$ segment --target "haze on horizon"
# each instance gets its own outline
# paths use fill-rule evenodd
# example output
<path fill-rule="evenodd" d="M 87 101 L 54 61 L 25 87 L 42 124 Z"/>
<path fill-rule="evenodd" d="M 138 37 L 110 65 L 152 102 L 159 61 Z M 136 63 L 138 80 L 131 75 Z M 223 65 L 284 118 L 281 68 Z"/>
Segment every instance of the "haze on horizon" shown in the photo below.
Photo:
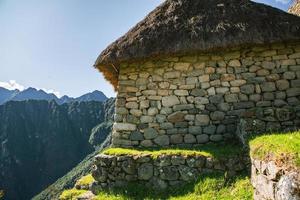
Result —
<path fill-rule="evenodd" d="M 116 96 L 113 88 L 103 77 L 99 72 L 92 67 L 99 54 L 105 47 L 128 31 L 133 26 L 147 15 L 152 10 L 164 0 L 92 0 L 88 1 L 78 0 L 47 0 L 43 1 L 35 0 L 0 0 L 0 58 L 1 62 L 0 73 L 0 87 L 23 89 L 29 87 L 33 87 L 54 93 L 60 96 L 65 95 L 76 97 L 95 90 L 99 90 L 109 97 Z M 292 0 L 255 0 L 258 2 L 264 3 L 285 10 L 291 5 Z"/>

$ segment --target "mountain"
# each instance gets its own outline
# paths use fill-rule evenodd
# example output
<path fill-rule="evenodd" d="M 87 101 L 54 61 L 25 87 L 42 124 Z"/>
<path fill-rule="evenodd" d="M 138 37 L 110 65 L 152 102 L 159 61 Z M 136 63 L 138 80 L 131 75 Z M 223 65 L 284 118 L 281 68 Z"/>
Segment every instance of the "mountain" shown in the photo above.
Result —
<path fill-rule="evenodd" d="M 49 101 L 53 100 L 60 104 L 74 102 L 80 102 L 97 101 L 102 102 L 107 100 L 108 98 L 101 92 L 96 90 L 95 92 L 85 94 L 77 98 L 70 97 L 66 95 L 60 98 L 51 93 L 46 93 L 45 91 L 36 89 L 31 87 L 27 89 L 22 91 L 16 90 L 9 90 L 0 87 L 0 105 L 1 105 L 9 101 L 15 101 L 36 100 L 44 100 Z"/>
<path fill-rule="evenodd" d="M 4 88 L 0 87 L 0 105 L 8 101 L 14 97 L 14 96 L 20 92 L 19 90 L 8 90 Z"/>
<path fill-rule="evenodd" d="M 110 99 L 104 102 L 97 102 L 93 101 L 87 102 L 73 102 L 60 105 L 54 101 L 38 101 L 34 100 L 22 101 L 10 101 L 0 106 L 0 190 L 4 190 L 6 200 L 14 200 L 12 199 L 26 200 L 38 193 L 69 171 L 74 167 L 89 154 L 95 151 L 95 146 L 102 143 L 110 132 L 111 128 L 114 109 L 114 99 Z"/>
<path fill-rule="evenodd" d="M 103 101 L 107 100 L 107 98 L 102 92 L 95 90 L 94 92 L 90 93 L 88 93 L 79 97 L 74 100 L 79 101 L 86 101 L 84 102 L 89 101 Z"/>
<path fill-rule="evenodd" d="M 9 100 L 16 101 L 34 100 L 46 100 L 48 101 L 53 100 L 57 101 L 59 99 L 53 94 L 49 94 L 42 90 L 38 90 L 34 88 L 31 87 L 27 89 L 18 93 L 11 99 Z"/>

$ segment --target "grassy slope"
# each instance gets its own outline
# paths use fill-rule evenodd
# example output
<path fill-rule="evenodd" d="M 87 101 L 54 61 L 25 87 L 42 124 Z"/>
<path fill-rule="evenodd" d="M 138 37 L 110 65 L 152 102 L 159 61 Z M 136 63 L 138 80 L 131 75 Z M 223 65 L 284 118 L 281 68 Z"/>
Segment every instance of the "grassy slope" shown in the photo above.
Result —
<path fill-rule="evenodd" d="M 265 160 L 272 160 L 279 161 L 285 164 L 291 165 L 296 167 L 300 167 L 300 131 L 295 132 L 283 134 L 278 134 L 266 135 L 257 137 L 250 140 L 250 151 L 251 157 L 258 159 Z"/>

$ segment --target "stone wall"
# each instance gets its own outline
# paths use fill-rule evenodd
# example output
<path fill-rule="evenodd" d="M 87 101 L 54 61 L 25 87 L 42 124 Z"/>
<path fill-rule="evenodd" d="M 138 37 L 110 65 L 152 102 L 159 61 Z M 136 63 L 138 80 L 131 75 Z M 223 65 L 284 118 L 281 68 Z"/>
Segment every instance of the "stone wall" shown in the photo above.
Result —
<path fill-rule="evenodd" d="M 202 144 L 210 142 L 218 142 L 226 140 L 233 140 L 239 118 L 252 117 L 256 118 L 251 109 L 256 108 L 261 108 L 266 112 L 270 109 L 286 109 L 299 107 L 300 103 L 300 44 L 289 45 L 277 44 L 264 47 L 254 47 L 250 49 L 234 50 L 223 53 L 218 52 L 205 55 L 174 57 L 132 64 L 121 64 L 119 75 L 119 85 L 116 106 L 115 123 L 113 129 L 113 146 L 130 147 L 148 147 L 178 145 L 183 144 L 187 145 Z M 275 122 L 270 119 L 265 124 L 265 128 L 274 126 L 283 129 L 300 127 L 299 112 L 293 113 L 293 117 Z"/>
<path fill-rule="evenodd" d="M 257 200 L 300 200 L 300 173 L 299 169 L 293 169 L 282 166 L 280 166 L 273 161 L 268 162 L 259 160 L 252 160 L 252 168 L 251 181 L 254 188 L 255 189 L 254 194 L 254 199 Z"/>
<path fill-rule="evenodd" d="M 237 126 L 237 130 L 236 134 L 241 143 L 248 149 L 248 143 L 247 139 L 253 135 L 272 133 L 284 132 L 295 131 L 299 129 L 300 109 L 300 104 L 295 104 L 294 106 L 286 104 L 281 106 L 265 107 L 257 107 L 248 109 L 246 115 L 243 116 Z"/>
<path fill-rule="evenodd" d="M 196 181 L 200 174 L 212 172 L 223 172 L 227 171 L 229 175 L 233 175 L 241 171 L 246 169 L 248 158 L 240 156 L 234 156 L 226 158 L 218 159 L 202 156 L 192 156 L 170 155 L 163 155 L 159 156 L 155 159 L 149 155 L 144 155 L 136 156 L 138 155 L 113 156 L 101 154 L 95 157 L 94 168 L 92 174 L 96 181 L 92 189 L 95 194 L 100 189 L 115 187 L 121 187 L 131 182 L 162 190 L 172 186 L 181 186 L 185 183 Z"/>

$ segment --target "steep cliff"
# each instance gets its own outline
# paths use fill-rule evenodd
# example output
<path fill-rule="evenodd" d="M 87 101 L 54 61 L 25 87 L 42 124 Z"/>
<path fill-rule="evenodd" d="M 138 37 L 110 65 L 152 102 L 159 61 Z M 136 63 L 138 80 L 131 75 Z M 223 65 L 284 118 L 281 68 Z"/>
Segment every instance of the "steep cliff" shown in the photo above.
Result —
<path fill-rule="evenodd" d="M 114 100 L 111 99 L 103 103 L 99 102 L 76 102 L 68 104 L 59 105 L 55 102 L 39 101 L 8 102 L 0 107 L 0 188 L 5 190 L 5 199 L 28 199 L 65 174 L 89 154 L 93 152 L 97 142 L 102 143 L 110 131 L 110 127 L 114 106 Z M 100 130 L 96 128 L 100 123 L 104 128 Z M 90 139 L 91 134 L 95 139 Z M 89 141 L 93 141 L 92 145 Z"/>

